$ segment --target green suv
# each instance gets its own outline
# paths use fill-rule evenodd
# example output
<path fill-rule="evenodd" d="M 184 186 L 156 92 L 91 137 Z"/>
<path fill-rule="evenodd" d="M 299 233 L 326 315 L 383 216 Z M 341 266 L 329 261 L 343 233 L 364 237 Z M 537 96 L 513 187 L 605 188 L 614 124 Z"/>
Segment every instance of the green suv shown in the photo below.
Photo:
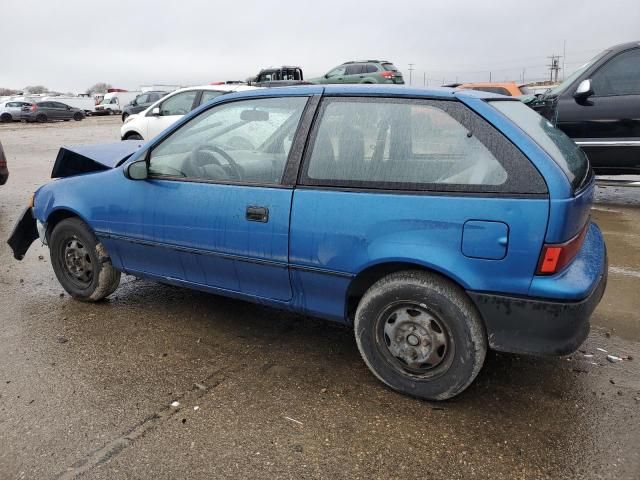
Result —
<path fill-rule="evenodd" d="M 317 84 L 366 83 L 370 83 L 404 84 L 402 74 L 391 62 L 375 60 L 368 60 L 364 61 L 354 61 L 346 62 L 331 70 L 324 76 L 308 80 L 312 83 Z"/>

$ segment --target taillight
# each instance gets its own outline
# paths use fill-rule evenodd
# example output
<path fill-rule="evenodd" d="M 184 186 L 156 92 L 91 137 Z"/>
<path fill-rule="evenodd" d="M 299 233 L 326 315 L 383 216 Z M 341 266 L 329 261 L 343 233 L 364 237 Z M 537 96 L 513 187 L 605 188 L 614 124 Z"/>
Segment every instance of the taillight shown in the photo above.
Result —
<path fill-rule="evenodd" d="M 37 108 L 37 104 L 32 104 L 30 108 L 30 109 L 32 112 L 36 111 L 38 107 Z"/>
<path fill-rule="evenodd" d="M 559 272 L 573 260 L 582 246 L 586 235 L 589 223 L 589 221 L 579 233 L 569 241 L 562 244 L 545 244 L 542 250 L 536 274 L 540 275 L 551 275 Z"/>
<path fill-rule="evenodd" d="M 383 71 L 381 74 L 382 77 L 385 78 L 393 78 L 395 75 L 396 74 L 392 71 Z"/>

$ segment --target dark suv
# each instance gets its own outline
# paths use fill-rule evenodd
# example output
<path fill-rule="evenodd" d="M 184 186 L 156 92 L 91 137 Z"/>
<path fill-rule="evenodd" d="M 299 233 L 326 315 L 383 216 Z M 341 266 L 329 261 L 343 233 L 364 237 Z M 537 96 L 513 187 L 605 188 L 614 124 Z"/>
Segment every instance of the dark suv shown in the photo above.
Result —
<path fill-rule="evenodd" d="M 346 62 L 339 66 L 331 70 L 324 76 L 309 80 L 311 83 L 320 84 L 362 83 L 367 84 L 385 83 L 398 84 L 404 84 L 402 73 L 390 62 L 386 61 L 372 60 L 354 61 Z"/>
<path fill-rule="evenodd" d="M 157 101 L 171 92 L 163 91 L 149 91 L 139 95 L 127 105 L 124 107 L 122 115 L 122 121 L 124 122 L 128 116 L 141 112 Z"/>
<path fill-rule="evenodd" d="M 640 173 L 640 87 L 640 42 L 632 42 L 614 46 L 600 53 L 572 74 L 558 86 L 529 103 L 532 108 L 555 124 L 579 145 L 586 153 L 595 172 L 603 174 L 615 174 Z"/>

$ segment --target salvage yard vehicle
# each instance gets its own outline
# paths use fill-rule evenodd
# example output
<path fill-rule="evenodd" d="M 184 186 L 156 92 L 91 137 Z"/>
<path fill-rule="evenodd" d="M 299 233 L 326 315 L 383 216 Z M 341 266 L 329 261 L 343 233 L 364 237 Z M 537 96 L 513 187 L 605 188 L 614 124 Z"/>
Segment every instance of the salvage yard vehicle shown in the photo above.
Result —
<path fill-rule="evenodd" d="M 94 100 L 91 96 L 85 95 L 80 96 L 60 95 L 54 96 L 48 96 L 44 97 L 39 101 L 54 101 L 63 103 L 66 105 L 80 109 L 84 111 L 86 115 L 90 115 L 94 113 L 96 106 Z"/>
<path fill-rule="evenodd" d="M 310 83 L 304 81 L 302 69 L 296 66 L 283 66 L 281 67 L 273 67 L 261 70 L 248 84 L 259 87 L 272 87 L 297 85 Z"/>
<path fill-rule="evenodd" d="M 53 120 L 59 120 L 68 121 L 72 119 L 79 122 L 85 118 L 84 110 L 70 106 L 60 102 L 52 101 L 43 101 L 34 103 L 28 106 L 23 106 L 21 114 L 21 120 L 28 122 L 45 122 Z"/>
<path fill-rule="evenodd" d="M 596 173 L 601 174 L 640 174 L 640 42 L 632 42 L 614 46 L 602 52 L 578 69 L 559 85 L 527 104 L 548 119 L 578 144 L 586 153 Z"/>
<path fill-rule="evenodd" d="M 16 258 L 21 260 L 36 237 L 49 246 L 53 270 L 65 290 L 77 300 L 98 301 L 116 291 L 122 272 L 166 283 L 247 300 L 352 325 L 361 355 L 375 376 L 395 390 L 434 401 L 454 397 L 470 385 L 482 367 L 487 349 L 528 354 L 563 355 L 575 351 L 589 333 L 589 318 L 605 290 L 608 262 L 602 234 L 589 217 L 596 184 L 586 156 L 571 140 L 518 100 L 482 92 L 381 86 L 304 86 L 254 90 L 221 96 L 205 104 L 149 142 L 121 142 L 115 145 L 70 147 L 59 152 L 52 177 L 65 177 L 40 187 L 8 240 Z"/>
<path fill-rule="evenodd" d="M 9 176 L 9 173 L 6 160 L 6 158 L 1 142 L 0 145 L 0 185 L 4 185 L 7 181 Z"/>
<path fill-rule="evenodd" d="M 11 100 L 0 103 L 0 121 L 5 122 L 20 121 L 22 114 L 22 108 L 30 106 L 32 103 L 28 102 L 17 100 Z"/>
<path fill-rule="evenodd" d="M 248 90 L 258 88 L 236 84 L 222 84 L 220 85 L 208 85 L 196 87 L 189 87 L 178 90 L 164 97 L 139 114 L 131 115 L 125 119 L 121 131 L 121 140 L 145 140 L 153 138 L 182 117 L 196 108 L 223 94 Z"/>
<path fill-rule="evenodd" d="M 122 113 L 125 107 L 141 93 L 140 91 L 127 91 L 119 89 L 115 91 L 110 91 L 104 95 L 104 97 L 99 104 L 95 106 L 95 114 L 105 114 L 110 115 Z"/>
<path fill-rule="evenodd" d="M 122 120 L 124 123 L 130 115 L 138 113 L 144 110 L 168 94 L 168 91 L 148 91 L 139 95 L 124 107 L 122 114 Z"/>
<path fill-rule="evenodd" d="M 375 84 L 379 83 L 398 84 L 404 84 L 402 73 L 390 62 L 377 60 L 366 60 L 362 61 L 349 61 L 331 70 L 324 76 L 308 80 L 310 83 L 319 84 L 335 84 L 354 83 Z"/>
<path fill-rule="evenodd" d="M 478 83 L 466 83 L 458 85 L 457 88 L 462 89 L 466 89 L 482 91 L 499 94 L 507 96 L 519 97 L 521 96 L 530 94 L 530 92 L 525 85 L 517 84 L 514 82 L 482 82 Z"/>

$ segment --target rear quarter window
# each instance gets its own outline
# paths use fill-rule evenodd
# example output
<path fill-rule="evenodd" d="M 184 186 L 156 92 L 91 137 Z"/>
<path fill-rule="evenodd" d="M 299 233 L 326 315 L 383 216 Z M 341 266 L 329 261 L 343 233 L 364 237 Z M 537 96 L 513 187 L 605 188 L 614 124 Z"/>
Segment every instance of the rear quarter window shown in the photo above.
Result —
<path fill-rule="evenodd" d="M 302 178 L 303 184 L 328 186 L 410 190 L 516 193 L 546 193 L 546 185 L 531 163 L 513 144 L 481 117 L 459 102 L 451 101 L 391 99 L 381 98 L 329 98 L 321 104 L 319 118 L 314 125 L 311 136 L 312 148 L 306 155 Z"/>
<path fill-rule="evenodd" d="M 519 101 L 494 101 L 490 103 L 498 110 L 515 123 L 543 149 L 547 152 L 566 174 L 574 190 L 579 189 L 587 180 L 590 176 L 590 168 L 588 160 L 583 151 L 565 134 L 559 129 L 555 127 L 546 119 Z"/>

